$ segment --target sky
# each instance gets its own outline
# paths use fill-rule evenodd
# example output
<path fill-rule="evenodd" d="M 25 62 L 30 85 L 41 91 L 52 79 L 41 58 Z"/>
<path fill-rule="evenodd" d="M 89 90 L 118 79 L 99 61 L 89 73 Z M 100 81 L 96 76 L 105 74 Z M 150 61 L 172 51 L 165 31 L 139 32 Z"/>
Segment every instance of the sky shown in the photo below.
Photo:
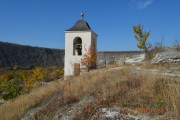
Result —
<path fill-rule="evenodd" d="M 98 51 L 120 51 L 139 50 L 137 47 L 137 40 L 135 40 L 133 30 L 133 26 L 140 24 L 144 26 L 144 31 L 150 31 L 150 35 L 147 41 L 153 44 L 157 42 L 161 42 L 163 37 L 163 45 L 170 46 L 174 44 L 175 39 L 180 40 L 180 0 L 0 0 L 0 41 L 42 47 L 64 49 L 65 45 L 64 31 L 72 27 L 80 18 L 80 12 L 83 11 L 85 15 L 85 19 L 89 24 L 92 29 L 98 34 L 98 41 L 97 43 Z"/>

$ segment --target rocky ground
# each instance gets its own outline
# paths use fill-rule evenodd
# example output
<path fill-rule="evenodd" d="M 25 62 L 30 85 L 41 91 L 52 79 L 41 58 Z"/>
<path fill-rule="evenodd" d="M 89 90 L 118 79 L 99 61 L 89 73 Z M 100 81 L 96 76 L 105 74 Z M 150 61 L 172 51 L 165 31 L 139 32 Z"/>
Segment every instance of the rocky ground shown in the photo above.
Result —
<path fill-rule="evenodd" d="M 167 118 L 166 114 L 160 115 L 161 114 L 157 114 L 153 116 L 150 115 L 150 113 L 158 113 L 151 110 L 145 110 L 145 109 L 140 111 L 139 109 L 126 108 L 122 108 L 115 106 L 113 107 L 105 108 L 101 108 L 97 110 L 96 111 L 92 116 L 90 119 L 93 120 L 101 119 L 102 120 L 157 120 L 162 119 L 165 117 Z M 61 108 L 60 107 L 58 111 L 57 110 L 52 120 L 73 120 L 76 115 L 81 113 L 88 104 L 95 102 L 95 99 L 92 97 L 88 97 L 90 98 L 85 98 L 79 102 L 73 104 L 67 105 Z M 39 106 L 27 112 L 27 114 L 20 120 L 29 120 L 33 119 L 36 112 L 38 112 L 38 110 L 42 109 L 46 106 L 45 105 L 40 107 Z M 164 112 L 163 110 L 160 110 L 159 113 Z"/>
<path fill-rule="evenodd" d="M 99 119 L 104 120 L 157 120 L 167 118 L 165 111 L 161 110 L 158 112 L 160 113 L 153 116 L 150 115 L 152 111 L 145 109 L 147 110 L 141 110 L 129 108 L 121 108 L 115 105 L 116 106 L 110 107 L 100 108 L 95 111 L 92 115 L 90 119 L 93 120 Z M 143 60 L 144 58 L 144 54 L 140 54 L 130 58 L 126 58 L 122 63 L 122 60 L 116 61 L 116 63 L 121 63 L 121 65 L 124 65 L 129 64 L 136 65 L 128 72 L 131 74 L 151 74 L 168 77 L 173 78 L 179 82 L 180 78 L 180 72 L 175 70 L 176 69 L 161 69 L 155 68 L 151 69 L 145 69 L 138 65 L 143 64 L 144 64 Z M 96 99 L 92 97 L 88 97 L 72 104 L 61 107 L 57 110 L 55 112 L 55 116 L 54 114 L 53 120 L 73 120 L 74 118 L 77 114 L 81 114 L 81 112 L 86 106 L 95 102 L 96 102 Z M 56 93 L 49 101 L 47 101 L 41 105 L 28 111 L 26 115 L 21 119 L 24 120 L 28 120 L 32 119 L 37 112 L 43 109 L 53 101 L 55 100 L 57 95 L 60 95 L 60 93 Z M 107 69 L 109 71 L 117 70 L 122 69 L 125 67 L 123 66 L 119 67 L 115 67 Z M 162 59 L 162 55 L 161 57 L 155 57 L 157 58 Z M 104 61 L 107 62 L 114 62 L 112 61 Z M 169 58 L 167 57 L 166 57 L 164 58 Z M 178 58 L 176 57 L 175 57 L 173 58 Z"/>
<path fill-rule="evenodd" d="M 115 106 L 114 107 L 104 108 L 97 109 L 90 119 L 91 120 L 95 120 L 99 119 L 104 120 L 154 120 L 152 119 L 157 120 L 164 117 L 166 115 L 157 115 L 152 117 L 147 110 L 141 110 L 129 108 L 122 108 Z M 54 117 L 51 119 L 54 120 L 73 120 L 76 115 L 81 113 L 85 108 L 87 106 L 90 104 L 93 104 L 96 100 L 92 97 L 87 97 L 89 98 L 84 98 L 84 99 L 76 103 L 64 106 L 65 107 L 58 108 L 60 109 L 56 111 Z M 27 114 L 20 120 L 30 120 L 35 118 L 35 114 L 42 109 L 46 107 L 47 104 L 42 105 L 44 106 L 39 106 L 33 109 L 28 111 Z M 161 112 L 165 112 L 163 111 L 159 111 L 159 113 Z M 51 99 L 51 100 L 52 101 L 54 98 Z M 154 111 L 150 112 L 153 113 Z M 48 120 L 48 118 L 46 119 Z"/>
<path fill-rule="evenodd" d="M 144 67 L 144 64 L 146 64 L 145 60 L 144 62 L 145 55 L 143 54 L 135 54 L 127 56 L 125 54 L 122 58 L 118 58 L 114 59 L 114 57 L 108 57 L 111 59 L 103 59 L 98 61 L 99 68 L 103 68 L 91 71 L 90 72 L 104 71 L 105 70 L 110 71 L 114 71 L 113 72 L 118 70 L 123 69 L 128 66 L 131 66 L 129 72 L 131 74 L 149 74 L 171 78 L 173 78 L 169 81 L 174 80 L 178 81 L 172 84 L 175 84 L 180 83 L 180 68 L 179 64 L 180 60 L 180 52 L 176 52 L 171 50 L 166 52 L 164 52 L 157 54 L 155 58 L 151 61 L 151 67 Z M 65 104 L 60 106 L 57 102 L 62 95 L 64 91 L 59 91 L 55 93 L 51 97 L 45 100 L 35 107 L 28 110 L 24 116 L 21 120 L 31 120 L 36 119 L 36 115 L 42 111 L 46 109 L 51 109 L 52 112 L 51 117 L 44 117 L 43 120 L 47 120 L 51 119 L 56 120 L 74 120 L 74 116 L 75 117 L 81 113 L 89 104 L 96 104 L 96 98 L 92 97 L 93 96 L 86 97 L 76 101 L 69 104 Z M 165 111 L 161 110 L 160 109 L 160 114 L 157 114 L 154 116 L 152 116 L 150 110 L 145 110 L 145 109 L 140 111 L 138 108 L 134 109 L 133 109 L 129 107 L 124 108 L 117 106 L 119 105 L 115 105 L 111 107 L 104 107 L 96 109 L 93 113 L 89 119 L 94 120 L 98 119 L 105 120 L 150 120 L 152 119 L 157 120 L 161 119 L 162 120 L 165 118 L 167 119 L 168 117 L 166 113 L 161 114 L 161 113 Z M 172 66 L 168 66 L 164 68 L 156 67 L 152 67 L 152 64 L 156 64 L 161 65 L 163 62 L 163 65 L 167 63 L 169 64 L 173 64 L 173 68 Z M 1 104 L 5 104 L 8 102 L 1 99 L 0 100 L 0 106 Z M 114 64 L 110 67 L 108 65 L 110 64 Z M 43 114 L 45 113 L 49 114 L 48 112 L 44 112 Z M 83 73 L 86 74 L 90 74 L 88 73 Z"/>
<path fill-rule="evenodd" d="M 105 108 L 103 108 L 97 109 L 90 119 L 92 120 L 96 120 L 97 118 L 101 118 L 101 120 L 150 120 L 154 119 L 155 120 L 162 119 L 166 116 L 165 114 L 161 115 L 158 114 L 158 115 L 152 117 L 149 113 L 150 112 L 142 111 L 137 110 L 139 109 L 125 108 L 121 108 L 117 106 L 113 106 L 115 107 Z M 92 97 L 87 97 L 89 98 L 85 98 L 78 102 L 68 105 L 62 107 L 57 110 L 54 115 L 53 120 L 73 120 L 73 119 L 77 114 L 81 114 L 81 112 L 86 106 L 95 102 L 96 102 L 96 99 Z M 164 71 L 159 70 L 155 69 L 146 69 L 136 68 L 129 71 L 129 72 L 133 74 L 153 74 L 166 76 L 179 78 L 176 80 L 180 80 L 180 72 Z M 28 111 L 26 115 L 21 119 L 24 120 L 29 120 L 33 118 L 37 112 L 43 109 L 48 105 L 55 100 L 57 95 L 58 95 L 59 97 L 60 93 L 56 93 L 49 101 L 47 101 L 41 105 Z M 107 70 L 109 71 L 113 70 L 118 70 L 124 68 L 122 67 L 114 67 L 116 68 L 111 68 Z M 162 112 L 164 111 L 159 111 Z"/>
<path fill-rule="evenodd" d="M 130 72 L 134 74 L 153 74 L 163 76 L 180 78 L 180 72 L 171 70 L 164 70 L 152 69 L 148 69 L 134 68 L 136 69 L 132 69 Z"/>

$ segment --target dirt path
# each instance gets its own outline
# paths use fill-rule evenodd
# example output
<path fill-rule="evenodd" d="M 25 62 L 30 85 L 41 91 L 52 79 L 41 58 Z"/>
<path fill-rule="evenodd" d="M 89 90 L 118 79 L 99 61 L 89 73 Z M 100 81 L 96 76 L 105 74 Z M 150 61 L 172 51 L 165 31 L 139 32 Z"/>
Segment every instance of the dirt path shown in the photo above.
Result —
<path fill-rule="evenodd" d="M 164 71 L 156 69 L 133 69 L 129 72 L 133 73 L 142 74 L 152 74 L 164 76 L 176 77 L 180 77 L 180 72 L 165 71 Z"/>
<path fill-rule="evenodd" d="M 139 67 L 135 67 L 131 69 L 130 68 L 130 73 L 135 74 L 153 74 L 162 76 L 171 77 L 178 78 L 180 81 L 180 72 L 168 70 L 153 69 L 143 69 Z M 126 67 L 116 67 L 114 68 L 107 69 L 109 70 L 107 71 L 118 70 L 125 68 Z"/>

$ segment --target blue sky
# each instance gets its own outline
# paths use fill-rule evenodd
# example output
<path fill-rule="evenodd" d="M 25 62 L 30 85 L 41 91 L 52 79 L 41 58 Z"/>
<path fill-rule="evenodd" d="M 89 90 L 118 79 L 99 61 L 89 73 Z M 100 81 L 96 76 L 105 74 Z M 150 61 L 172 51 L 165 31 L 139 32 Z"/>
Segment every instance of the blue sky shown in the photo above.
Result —
<path fill-rule="evenodd" d="M 53 48 L 64 48 L 64 30 L 65 30 L 73 26 L 76 21 L 80 19 L 80 11 L 84 11 L 85 15 L 85 20 L 89 23 L 91 27 L 98 35 L 98 50 L 114 51 L 137 50 L 139 49 L 136 46 L 137 42 L 134 38 L 134 34 L 132 30 L 132 26 L 140 24 L 144 25 L 144 31 L 152 31 L 148 40 L 151 43 L 160 42 L 163 35 L 164 37 L 164 45 L 168 46 L 173 44 L 176 38 L 180 41 L 180 0 L 0 0 L 0 41 L 3 41 L 21 44 L 28 45 L 44 47 Z"/>

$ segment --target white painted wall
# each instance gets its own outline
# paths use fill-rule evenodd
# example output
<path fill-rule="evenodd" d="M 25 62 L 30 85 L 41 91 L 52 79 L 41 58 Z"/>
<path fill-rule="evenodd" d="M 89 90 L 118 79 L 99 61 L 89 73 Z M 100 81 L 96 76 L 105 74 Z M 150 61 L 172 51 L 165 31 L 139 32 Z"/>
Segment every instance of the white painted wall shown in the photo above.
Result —
<path fill-rule="evenodd" d="M 98 42 L 96 42 L 97 40 L 97 35 L 92 31 L 65 31 L 65 66 L 64 71 L 65 69 L 65 74 L 63 75 L 67 76 L 74 75 L 74 64 L 76 63 L 80 63 L 81 61 L 82 56 L 86 53 L 86 49 L 87 50 L 90 48 L 91 44 L 91 40 L 95 39 L 95 44 Z M 82 40 L 82 55 L 80 56 L 77 55 L 73 55 L 73 42 L 76 37 L 80 37 Z M 94 46 L 98 47 L 97 46 L 97 45 Z"/>

